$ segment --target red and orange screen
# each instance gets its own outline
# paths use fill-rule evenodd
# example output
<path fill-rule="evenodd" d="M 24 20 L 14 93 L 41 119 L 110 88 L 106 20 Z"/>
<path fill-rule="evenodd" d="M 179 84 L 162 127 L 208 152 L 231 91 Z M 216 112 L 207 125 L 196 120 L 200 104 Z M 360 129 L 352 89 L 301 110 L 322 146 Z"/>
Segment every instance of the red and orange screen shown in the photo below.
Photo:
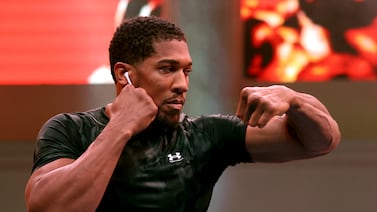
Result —
<path fill-rule="evenodd" d="M 244 63 L 245 76 L 261 81 L 291 82 L 300 81 L 325 81 L 339 78 L 353 80 L 375 80 L 377 65 L 377 1 L 373 0 L 241 0 L 241 18 L 244 25 Z M 123 6 L 123 16 L 145 15 L 145 11 L 155 12 L 163 0 L 67 0 L 63 1 L 51 0 L 2 0 L 0 6 L 0 84 L 68 84 L 111 83 L 111 76 L 108 65 L 108 46 L 117 23 L 117 14 Z"/>
<path fill-rule="evenodd" d="M 246 76 L 261 81 L 285 82 L 306 81 L 326 81 L 336 79 L 359 80 L 377 80 L 377 9 L 377 1 L 373 0 L 241 0 L 241 16 L 244 26 L 244 68 Z"/>
<path fill-rule="evenodd" d="M 115 29 L 124 18 L 139 15 L 159 15 L 161 0 L 66 0 L 62 1 L 54 0 L 1 0 L 0 6 L 0 84 L 4 85 L 19 84 L 77 84 L 100 83 L 112 83 L 108 59 L 108 47 L 112 36 Z"/>
<path fill-rule="evenodd" d="M 114 12 L 118 1 L 88 0 L 66 0 L 62 1 L 40 0 L 2 0 L 0 4 L 0 46 L 1 50 L 0 57 L 0 84 L 86 84 L 92 72 L 103 65 L 107 65 L 107 50 L 114 28 Z"/>

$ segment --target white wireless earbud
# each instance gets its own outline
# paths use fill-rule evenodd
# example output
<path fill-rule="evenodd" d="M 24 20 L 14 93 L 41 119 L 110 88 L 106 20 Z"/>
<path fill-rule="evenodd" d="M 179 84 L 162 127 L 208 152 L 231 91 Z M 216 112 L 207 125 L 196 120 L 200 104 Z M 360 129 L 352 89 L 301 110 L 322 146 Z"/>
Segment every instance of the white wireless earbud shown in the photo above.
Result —
<path fill-rule="evenodd" d="M 131 78 L 130 80 L 129 73 L 127 72 L 125 72 L 124 76 L 125 76 L 128 83 L 128 84 L 132 85 Z"/>

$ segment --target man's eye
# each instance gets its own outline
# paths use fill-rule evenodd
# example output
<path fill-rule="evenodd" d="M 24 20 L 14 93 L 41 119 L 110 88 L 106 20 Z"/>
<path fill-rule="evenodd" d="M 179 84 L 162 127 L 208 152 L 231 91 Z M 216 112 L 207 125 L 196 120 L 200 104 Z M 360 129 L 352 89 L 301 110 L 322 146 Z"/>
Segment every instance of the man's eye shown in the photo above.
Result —
<path fill-rule="evenodd" d="M 192 71 L 192 69 L 184 69 L 184 71 L 185 75 L 189 75 Z"/>
<path fill-rule="evenodd" d="M 173 72 L 176 70 L 172 67 L 169 66 L 165 67 L 160 68 L 161 71 L 165 73 Z"/>

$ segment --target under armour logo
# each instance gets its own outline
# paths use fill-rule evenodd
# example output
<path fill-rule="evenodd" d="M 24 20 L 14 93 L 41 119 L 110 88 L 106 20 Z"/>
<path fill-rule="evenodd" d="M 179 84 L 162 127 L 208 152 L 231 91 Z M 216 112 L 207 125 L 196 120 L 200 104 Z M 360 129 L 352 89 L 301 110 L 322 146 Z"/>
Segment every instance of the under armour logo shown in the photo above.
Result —
<path fill-rule="evenodd" d="M 173 163 L 183 160 L 183 157 L 182 157 L 180 152 L 175 152 L 175 154 L 168 154 L 167 156 L 170 163 Z"/>

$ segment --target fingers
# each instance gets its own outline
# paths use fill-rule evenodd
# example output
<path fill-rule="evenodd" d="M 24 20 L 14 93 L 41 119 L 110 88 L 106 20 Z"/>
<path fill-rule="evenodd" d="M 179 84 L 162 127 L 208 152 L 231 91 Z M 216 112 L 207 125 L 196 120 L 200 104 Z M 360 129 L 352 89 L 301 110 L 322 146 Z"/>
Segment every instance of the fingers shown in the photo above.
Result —
<path fill-rule="evenodd" d="M 241 93 L 237 110 L 236 115 L 245 123 L 247 123 L 252 126 L 256 126 L 259 118 L 263 112 L 263 110 L 259 107 L 258 109 L 258 98 L 253 95 L 254 91 L 253 89 L 249 88 L 244 88 Z"/>
<path fill-rule="evenodd" d="M 256 126 L 260 127 L 262 126 L 259 126 L 260 122 L 261 122 L 260 119 L 263 115 L 263 111 L 259 108 L 260 109 L 254 110 L 254 111 L 251 115 L 248 121 L 248 124 L 253 127 L 258 127 Z"/>
<path fill-rule="evenodd" d="M 136 88 L 132 85 L 126 85 L 120 93 L 115 99 L 109 108 L 111 114 L 109 118 L 112 122 L 119 126 L 126 128 L 133 135 L 137 134 L 149 126 L 152 121 L 157 117 L 158 107 L 153 100 L 147 93 L 143 88 Z"/>
<path fill-rule="evenodd" d="M 265 126 L 268 122 L 275 114 L 272 107 L 261 98 L 255 98 L 255 96 L 254 96 L 250 98 L 249 97 L 248 104 L 249 105 L 246 109 L 247 113 L 246 111 L 244 118 L 243 117 L 244 122 L 249 124 L 250 126 L 255 127 L 259 127 L 261 128 Z"/>
<path fill-rule="evenodd" d="M 282 98 L 282 97 L 286 89 L 276 89 L 276 87 L 264 87 L 266 88 L 258 87 L 247 87 L 242 90 L 240 96 L 236 114 L 243 122 L 253 127 L 263 127 L 275 116 L 279 116 L 283 114 L 288 110 L 289 106 L 286 98 Z"/>
<path fill-rule="evenodd" d="M 250 126 L 262 128 L 275 116 L 275 114 L 267 111 L 257 112 L 256 110 L 251 117 L 249 123 Z"/>
<path fill-rule="evenodd" d="M 245 118 L 244 120 L 245 115 L 244 112 L 245 114 L 245 109 L 247 105 L 247 94 L 244 93 L 247 92 L 243 90 L 245 90 L 244 88 L 241 92 L 237 108 L 236 116 L 238 117 L 245 122 Z"/>

